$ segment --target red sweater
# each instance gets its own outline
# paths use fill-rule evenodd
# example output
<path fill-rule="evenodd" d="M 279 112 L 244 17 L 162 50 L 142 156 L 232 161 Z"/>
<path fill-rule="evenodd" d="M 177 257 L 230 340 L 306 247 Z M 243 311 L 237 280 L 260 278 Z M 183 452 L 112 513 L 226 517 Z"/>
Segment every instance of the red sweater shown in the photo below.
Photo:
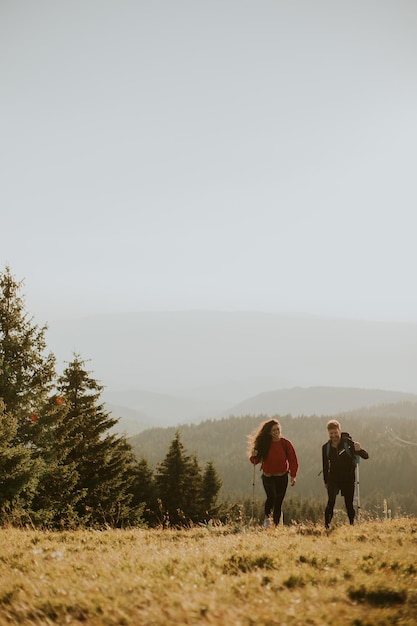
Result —
<path fill-rule="evenodd" d="M 266 474 L 282 474 L 289 470 L 291 478 L 296 478 L 298 467 L 298 461 L 296 453 L 291 441 L 282 437 L 281 437 L 279 441 L 272 441 L 268 454 L 266 459 L 262 461 L 262 471 Z M 250 461 L 254 464 L 260 463 L 259 462 L 258 458 L 251 456 Z"/>

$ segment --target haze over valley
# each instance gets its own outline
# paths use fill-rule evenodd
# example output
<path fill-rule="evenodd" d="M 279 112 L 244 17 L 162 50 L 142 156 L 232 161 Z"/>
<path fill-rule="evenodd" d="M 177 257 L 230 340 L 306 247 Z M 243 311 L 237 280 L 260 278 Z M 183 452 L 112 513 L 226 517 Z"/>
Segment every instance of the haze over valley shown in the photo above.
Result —
<path fill-rule="evenodd" d="M 250 312 L 149 312 L 92 316 L 75 320 L 61 320 L 49 324 L 48 344 L 61 363 L 75 351 L 90 360 L 88 364 L 95 376 L 104 386 L 103 398 L 116 417 L 123 416 L 126 428 L 130 433 L 139 424 L 140 428 L 167 425 L 245 413 L 316 414 L 343 411 L 386 402 L 413 401 L 417 392 L 417 324 L 382 321 L 377 322 L 308 316 Z M 317 388 L 308 392 L 301 388 Z M 334 388 L 326 392 L 319 388 Z"/>

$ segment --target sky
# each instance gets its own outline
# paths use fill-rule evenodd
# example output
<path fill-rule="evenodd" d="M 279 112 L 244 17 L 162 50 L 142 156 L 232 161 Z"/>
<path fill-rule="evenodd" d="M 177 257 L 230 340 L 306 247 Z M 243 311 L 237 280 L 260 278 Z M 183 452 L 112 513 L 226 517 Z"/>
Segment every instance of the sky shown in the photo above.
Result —
<path fill-rule="evenodd" d="M 42 322 L 99 313 L 182 310 L 243 310 L 417 322 L 417 292 L 415 288 L 417 205 L 417 3 L 413 0 L 175 0 L 36 0 L 0 0 L 0 195 L 1 217 L 0 272 L 7 266 L 22 284 L 28 310 Z"/>

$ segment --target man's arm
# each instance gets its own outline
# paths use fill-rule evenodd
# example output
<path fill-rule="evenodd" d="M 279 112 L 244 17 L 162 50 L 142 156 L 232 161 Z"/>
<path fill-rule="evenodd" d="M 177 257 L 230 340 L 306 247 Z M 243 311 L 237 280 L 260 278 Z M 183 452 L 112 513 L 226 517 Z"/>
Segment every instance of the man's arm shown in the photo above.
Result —
<path fill-rule="evenodd" d="M 359 442 L 355 442 L 354 445 L 355 454 L 359 456 L 364 459 L 368 459 L 369 457 L 369 455 L 367 451 L 362 448 Z"/>

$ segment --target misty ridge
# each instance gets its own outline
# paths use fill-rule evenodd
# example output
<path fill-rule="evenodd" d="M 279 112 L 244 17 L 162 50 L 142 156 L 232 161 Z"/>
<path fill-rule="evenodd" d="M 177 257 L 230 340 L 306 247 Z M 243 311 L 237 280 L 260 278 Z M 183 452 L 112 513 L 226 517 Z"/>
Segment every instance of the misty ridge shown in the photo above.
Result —
<path fill-rule="evenodd" d="M 377 404 L 417 400 L 417 323 L 370 321 L 252 312 L 173 311 L 97 315 L 78 319 L 54 321 L 48 324 L 48 345 L 59 360 L 68 360 L 68 355 L 76 352 L 86 359 L 91 370 L 104 387 L 103 399 L 114 417 L 122 417 L 121 424 L 128 435 L 153 426 L 170 426 L 180 423 L 245 414 L 331 414 Z"/>

